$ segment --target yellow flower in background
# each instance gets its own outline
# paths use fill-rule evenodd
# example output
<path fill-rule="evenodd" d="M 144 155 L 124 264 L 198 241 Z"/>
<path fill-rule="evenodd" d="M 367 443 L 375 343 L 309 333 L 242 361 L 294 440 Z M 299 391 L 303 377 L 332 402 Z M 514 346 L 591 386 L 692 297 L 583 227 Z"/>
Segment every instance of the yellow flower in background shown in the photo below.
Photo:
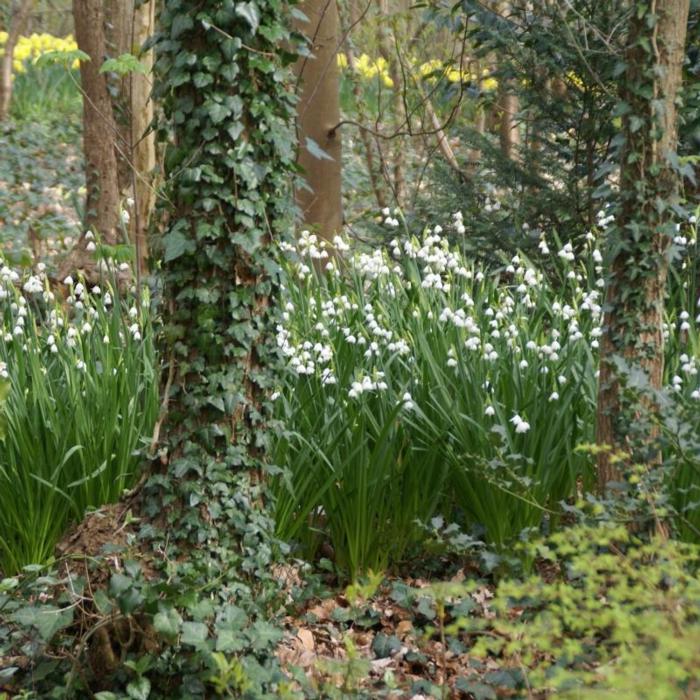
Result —
<path fill-rule="evenodd" d="M 580 90 L 582 90 L 586 87 L 581 77 L 572 71 L 566 72 L 566 80 L 571 84 Z"/>
<path fill-rule="evenodd" d="M 363 54 L 355 61 L 355 70 L 361 77 L 368 80 L 372 79 L 379 78 L 385 86 L 391 88 L 394 84 L 389 74 L 387 61 L 382 57 L 373 60 L 368 54 Z"/>
<path fill-rule="evenodd" d="M 448 68 L 445 74 L 448 81 L 453 83 L 465 81 L 468 79 L 469 75 L 466 71 L 461 71 L 455 68 Z"/>
<path fill-rule="evenodd" d="M 439 59 L 435 59 L 419 64 L 413 59 L 409 59 L 407 64 L 416 76 L 430 82 L 435 82 L 439 80 L 446 80 L 451 83 L 467 82 L 480 83 L 481 91 L 489 92 L 497 89 L 498 85 L 496 78 L 491 77 L 488 69 L 483 69 L 481 78 L 476 74 L 460 69 L 452 64 Z M 354 70 L 362 79 L 369 80 L 380 79 L 385 87 L 394 88 L 394 82 L 390 76 L 388 62 L 383 57 L 375 58 L 363 53 L 355 61 Z M 347 55 L 339 52 L 336 57 L 338 66 L 342 69 L 348 68 L 349 63 Z"/>
<path fill-rule="evenodd" d="M 34 61 L 40 56 L 48 52 L 71 52 L 78 48 L 73 36 L 69 35 L 63 38 L 44 33 L 40 34 L 35 33 L 27 37 L 21 36 L 18 40 L 13 57 L 13 71 L 18 74 L 25 71 L 28 62 Z M 7 40 L 7 32 L 0 32 L 0 56 L 4 55 L 3 47 Z M 76 61 L 72 64 L 73 69 L 78 67 L 80 61 Z"/>
<path fill-rule="evenodd" d="M 444 65 L 442 61 L 438 59 L 433 59 L 420 65 L 418 71 L 419 76 L 423 78 L 435 78 L 435 74 L 444 70 Z"/>

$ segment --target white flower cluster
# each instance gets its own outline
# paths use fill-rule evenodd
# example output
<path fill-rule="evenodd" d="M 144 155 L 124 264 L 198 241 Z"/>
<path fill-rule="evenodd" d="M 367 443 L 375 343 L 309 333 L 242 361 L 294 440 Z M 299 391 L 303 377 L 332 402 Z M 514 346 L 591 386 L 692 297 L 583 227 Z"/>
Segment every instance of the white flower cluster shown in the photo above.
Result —
<path fill-rule="evenodd" d="M 108 291 L 103 294 L 99 285 L 93 285 L 89 292 L 84 283 L 67 276 L 63 281 L 69 292 L 65 300 L 66 307 L 57 304 L 46 275 L 46 266 L 40 263 L 32 274 L 22 277 L 5 264 L 0 269 L 0 299 L 5 301 L 4 325 L 0 338 L 10 356 L 14 352 L 48 353 L 41 362 L 46 362 L 49 357 L 59 355 L 63 349 L 66 358 L 81 372 L 87 372 L 86 358 L 83 354 L 85 345 L 99 327 L 109 327 L 108 313 L 113 304 L 112 297 Z M 124 325 L 134 341 L 142 341 L 142 328 L 137 319 L 138 312 L 135 306 L 130 310 L 131 323 L 128 327 L 124 316 Z M 100 331 L 103 342 L 108 343 L 110 338 Z M 7 366 L 3 365 L 0 376 L 5 376 L 2 372 L 7 372 Z M 124 334 L 120 333 L 119 342 L 124 344 Z M 40 313 L 36 313 L 37 306 L 43 309 Z M 46 374 L 46 364 L 40 370 Z"/>
<path fill-rule="evenodd" d="M 388 386 L 384 379 L 384 373 L 378 370 L 375 374 L 374 378 L 367 376 L 362 376 L 357 380 L 352 382 L 348 395 L 351 398 L 357 398 L 364 393 L 370 392 L 383 391 L 387 390 Z"/>
<path fill-rule="evenodd" d="M 421 238 L 391 239 L 387 250 L 377 249 L 346 256 L 341 272 L 325 276 L 312 262 L 323 257 L 327 247 L 314 235 L 306 233 L 292 250 L 300 258 L 296 268 L 299 279 L 317 281 L 295 297 L 296 288 L 284 291 L 289 298 L 277 330 L 277 343 L 295 375 L 318 380 L 324 385 L 342 384 L 340 377 L 354 377 L 333 391 L 338 400 L 355 399 L 367 392 L 383 392 L 389 383 L 398 403 L 407 386 L 415 387 L 421 375 L 411 373 L 423 360 L 421 342 L 435 333 L 449 339 L 447 352 L 439 360 L 454 377 L 467 376 L 476 366 L 487 378 L 479 410 L 489 417 L 509 415 L 515 433 L 526 434 L 531 427 L 517 406 L 502 404 L 494 388 L 505 372 L 509 382 L 530 381 L 545 402 L 559 402 L 578 390 L 583 370 L 595 374 L 596 354 L 603 332 L 603 258 L 592 233 L 582 250 L 576 254 L 572 243 L 556 244 L 538 230 L 540 252 L 546 254 L 555 249 L 565 280 L 557 289 L 523 253 L 513 256 L 499 272 L 479 269 L 449 242 L 440 226 L 431 226 Z M 698 398 L 696 358 L 689 352 L 682 356 L 671 387 L 687 396 Z M 695 325 L 688 311 L 680 312 L 677 325 L 667 329 L 668 337 L 676 330 L 698 337 Z M 466 232 L 461 212 L 452 215 L 451 234 Z M 602 211 L 597 222 L 602 229 L 613 221 L 612 215 Z M 338 237 L 332 247 L 348 252 L 349 246 Z M 393 367 L 406 368 L 399 381 L 394 375 Z M 413 406 L 413 397 L 404 401 Z"/>

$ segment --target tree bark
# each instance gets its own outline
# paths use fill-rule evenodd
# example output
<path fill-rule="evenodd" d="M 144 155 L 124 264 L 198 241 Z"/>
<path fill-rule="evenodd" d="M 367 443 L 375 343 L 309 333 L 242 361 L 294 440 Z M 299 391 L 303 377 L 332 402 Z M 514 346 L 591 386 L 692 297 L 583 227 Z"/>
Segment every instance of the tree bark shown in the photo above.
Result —
<path fill-rule="evenodd" d="M 502 156 L 510 160 L 514 160 L 517 156 L 516 149 L 520 143 L 519 126 L 517 122 L 516 117 L 519 107 L 519 101 L 517 95 L 514 94 L 506 81 L 501 81 L 499 88 L 498 107 L 499 113 L 499 139 Z"/>
<path fill-rule="evenodd" d="M 146 74 L 131 74 L 131 138 L 132 150 L 134 214 L 130 222 L 130 235 L 135 244 L 139 270 L 142 275 L 147 272 L 148 250 L 147 233 L 151 216 L 155 206 L 155 191 L 153 185 L 153 174 L 156 164 L 155 133 L 149 130 L 154 115 L 150 77 L 153 68 L 154 54 L 152 50 L 141 53 L 140 60 L 147 70 Z M 141 47 L 149 37 L 153 35 L 155 28 L 155 0 L 150 0 L 136 8 L 134 16 L 134 43 L 136 48 Z"/>
<path fill-rule="evenodd" d="M 131 73 L 113 78 L 108 78 L 110 82 L 113 113 L 118 134 L 117 148 L 118 182 L 120 193 L 124 193 L 131 185 L 132 180 L 131 167 L 131 123 L 132 119 L 131 104 Z M 104 4 L 105 24 L 104 23 L 106 55 L 114 59 L 126 53 L 137 53 L 134 40 L 135 0 L 103 0 Z"/>
<path fill-rule="evenodd" d="M 357 68 L 357 62 L 351 37 L 351 30 L 358 26 L 362 18 L 357 2 L 353 0 L 347 4 L 348 20 L 341 25 L 343 35 L 346 39 L 345 47 L 352 86 L 353 95 L 355 99 L 355 107 L 358 120 L 361 126 L 358 130 L 360 139 L 363 145 L 367 170 L 370 182 L 379 210 L 384 209 L 387 205 L 386 193 L 379 169 L 375 163 L 375 148 L 367 130 L 361 127 L 367 125 L 369 121 L 365 107 L 365 102 Z"/>
<path fill-rule="evenodd" d="M 393 121 L 392 130 L 397 131 L 402 130 L 402 125 L 406 125 L 408 117 L 406 113 L 403 94 L 405 88 L 403 77 L 400 71 L 395 50 L 391 40 L 393 33 L 398 31 L 399 36 L 403 34 L 401 26 L 397 31 L 396 18 L 392 17 L 392 9 L 388 0 L 379 0 L 378 7 L 377 44 L 380 56 L 386 61 L 388 73 L 393 85 L 391 95 L 392 108 L 389 117 Z M 390 168 L 385 165 L 384 170 L 384 177 L 391 189 L 396 206 L 402 208 L 406 198 L 406 167 L 405 163 L 406 145 L 405 137 L 396 135 L 387 146 L 391 163 Z M 382 156 L 382 160 L 386 163 L 387 159 Z"/>
<path fill-rule="evenodd" d="M 497 104 L 499 141 L 502 155 L 509 160 L 514 160 L 516 156 L 516 148 L 520 143 L 519 127 L 516 118 L 519 108 L 519 101 L 517 96 L 513 91 L 513 85 L 504 76 L 499 79 Z M 505 19 L 509 17 L 511 11 L 510 2 L 500 2 L 496 4 L 495 11 L 500 17 Z"/>
<path fill-rule="evenodd" d="M 83 95 L 83 141 L 86 166 L 86 180 L 87 192 L 85 222 L 88 229 L 92 230 L 105 244 L 114 245 L 119 241 L 119 195 L 116 150 L 117 131 L 106 76 L 99 72 L 106 53 L 104 30 L 104 15 L 102 0 L 73 0 L 73 12 L 75 24 L 76 41 L 79 48 L 90 56 L 90 61 L 81 61 L 80 70 Z M 87 244 L 83 237 L 78 245 L 83 250 Z"/>
<path fill-rule="evenodd" d="M 17 42 L 25 27 L 30 13 L 34 4 L 34 0 L 20 0 L 19 5 L 13 4 L 6 42 L 4 46 L 4 51 L 0 65 L 0 122 L 7 119 L 10 107 L 12 91 L 12 75 L 14 52 Z"/>
<path fill-rule="evenodd" d="M 623 358 L 630 367 L 644 372 L 651 390 L 661 388 L 664 368 L 663 311 L 668 268 L 667 251 L 673 230 L 672 206 L 678 199 L 679 179 L 670 161 L 677 144 L 676 100 L 681 84 L 689 0 L 657 0 L 655 18 L 645 13 L 634 13 L 630 22 L 626 73 L 621 84 L 620 99 L 630 107 L 623 119 L 624 144 L 620 163 L 620 204 L 614 236 L 610 243 L 614 255 L 607 294 L 601 354 L 597 419 L 597 443 L 628 454 L 633 448 L 632 431 L 637 418 L 655 409 L 653 399 L 643 399 L 629 406 L 622 396 L 622 379 L 615 364 L 615 358 Z M 605 448 L 598 456 L 598 485 L 603 493 L 611 481 L 621 481 L 621 466 Z M 653 428 L 648 428 L 641 442 L 649 448 L 646 458 L 651 464 L 659 460 L 653 444 L 656 436 Z"/>
<path fill-rule="evenodd" d="M 336 58 L 339 22 L 336 0 L 306 0 L 298 6 L 310 20 L 298 28 L 309 40 L 310 55 L 299 59 L 295 70 L 300 88 L 297 112 L 297 129 L 299 140 L 298 163 L 303 170 L 307 187 L 299 187 L 296 193 L 297 204 L 301 210 L 304 224 L 314 229 L 322 238 L 330 241 L 340 230 L 343 222 L 341 191 L 342 161 L 342 146 L 340 132 L 334 128 L 340 121 L 339 86 L 339 69 Z M 327 154 L 327 158 L 320 158 L 314 155 L 308 146 L 307 138 L 312 140 Z"/>

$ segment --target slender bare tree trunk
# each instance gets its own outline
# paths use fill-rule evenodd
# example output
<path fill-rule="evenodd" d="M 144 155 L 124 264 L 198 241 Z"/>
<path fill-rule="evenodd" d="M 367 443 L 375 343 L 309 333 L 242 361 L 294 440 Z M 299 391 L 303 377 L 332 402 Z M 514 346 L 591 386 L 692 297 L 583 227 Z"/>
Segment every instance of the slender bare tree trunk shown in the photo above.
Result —
<path fill-rule="evenodd" d="M 114 78 L 108 78 L 112 102 L 114 118 L 118 133 L 117 146 L 118 181 L 120 193 L 124 193 L 131 185 L 131 86 L 131 75 L 128 74 Z M 127 53 L 137 53 L 133 44 L 135 5 L 134 0 L 103 0 L 105 20 L 105 44 L 107 53 L 110 58 L 115 58 Z"/>
<path fill-rule="evenodd" d="M 98 72 L 106 54 L 104 30 L 104 15 L 102 0 L 73 0 L 76 40 L 79 48 L 90 56 L 90 61 L 81 61 L 80 68 L 83 96 L 83 139 L 86 168 L 87 197 L 85 218 L 87 227 L 100 236 L 103 242 L 113 245 L 119 241 L 119 194 L 116 146 L 117 131 L 106 76 Z M 81 240 L 79 248 L 88 244 Z"/>
<path fill-rule="evenodd" d="M 365 108 L 364 98 L 357 71 L 357 61 L 350 36 L 352 28 L 356 27 L 360 22 L 359 9 L 355 1 L 350 1 L 348 5 L 349 22 L 342 23 L 343 34 L 346 38 L 345 49 L 349 68 L 351 72 L 352 87 L 358 119 L 361 126 L 366 126 L 369 122 Z M 364 128 L 359 128 L 359 136 L 363 146 L 369 179 L 379 210 L 384 209 L 387 205 L 386 194 L 375 163 L 375 151 L 368 131 Z M 341 6 L 337 3 L 338 11 L 341 12 Z"/>
<path fill-rule="evenodd" d="M 631 407 L 622 400 L 621 381 L 614 359 L 619 357 L 645 374 L 652 389 L 661 388 L 664 365 L 663 312 L 668 266 L 667 252 L 673 227 L 672 206 L 678 199 L 679 178 L 670 160 L 677 146 L 677 120 L 676 101 L 681 85 L 689 0 L 656 0 L 655 17 L 643 12 L 631 15 L 626 73 L 621 84 L 620 98 L 630 106 L 623 119 L 624 147 L 621 154 L 620 175 L 621 204 L 612 246 L 615 253 L 608 288 L 601 353 L 597 422 L 597 442 L 620 451 L 629 452 L 631 427 L 642 411 L 654 410 L 653 400 L 645 400 Z M 599 488 L 605 492 L 608 483 L 622 479 L 620 466 L 605 449 L 598 457 Z M 652 427 L 645 439 L 651 447 L 656 436 Z M 649 459 L 652 464 L 659 458 L 651 453 Z"/>
<path fill-rule="evenodd" d="M 153 173 L 156 165 L 155 134 L 149 130 L 154 115 L 150 79 L 154 59 L 153 50 L 141 53 L 140 60 L 147 70 L 146 74 L 131 74 L 131 141 L 132 149 L 134 214 L 130 222 L 130 234 L 135 244 L 140 274 L 147 272 L 148 249 L 147 233 L 151 215 L 155 206 L 155 191 L 153 185 Z M 155 0 L 149 0 L 135 9 L 134 20 L 134 47 L 141 47 L 149 37 L 153 35 L 155 27 Z"/>
<path fill-rule="evenodd" d="M 12 91 L 12 72 L 14 52 L 18 40 L 24 30 L 30 13 L 34 4 L 34 0 L 21 0 L 17 3 L 13 3 L 7 37 L 4 47 L 4 52 L 0 65 L 0 121 L 5 121 L 9 113 Z"/>
<path fill-rule="evenodd" d="M 339 69 L 336 56 L 339 34 L 339 18 L 335 0 L 305 0 L 298 6 L 311 21 L 298 27 L 308 38 L 311 55 L 302 58 L 297 62 L 296 73 L 300 88 L 297 125 L 299 140 L 298 164 L 302 167 L 308 188 L 299 188 L 296 194 L 297 203 L 302 211 L 304 224 L 315 229 L 322 238 L 330 241 L 340 230 L 343 222 L 341 190 L 342 162 L 342 146 L 340 132 L 335 128 L 340 121 L 339 86 Z M 325 156 L 314 155 L 309 145 L 308 139 L 314 142 L 325 152 Z"/>
<path fill-rule="evenodd" d="M 498 127 L 500 147 L 503 156 L 512 161 L 516 155 L 516 149 L 520 142 L 519 126 L 516 118 L 519 108 L 519 101 L 517 96 L 513 91 L 512 82 L 502 77 L 499 81 L 497 105 L 499 122 Z M 507 18 L 510 13 L 510 2 L 501 2 L 496 5 L 496 11 L 502 18 Z"/>
<path fill-rule="evenodd" d="M 431 127 L 435 132 L 435 137 L 437 140 L 440 151 L 447 162 L 450 166 L 460 178 L 464 178 L 465 175 L 460 166 L 456 156 L 442 125 L 440 119 L 434 109 L 431 100 L 427 95 L 423 94 L 422 96 L 424 108 L 429 119 Z"/>
<path fill-rule="evenodd" d="M 500 112 L 499 119 L 499 138 L 502 155 L 509 160 L 514 160 L 517 155 L 516 149 L 520 142 L 519 126 L 516 117 L 519 107 L 519 101 L 517 96 L 512 92 L 510 87 L 507 82 L 503 81 L 499 86 L 498 107 Z"/>
<path fill-rule="evenodd" d="M 482 103 L 477 103 L 475 108 L 474 123 L 474 132 L 479 139 L 484 136 L 486 132 L 486 113 Z M 473 176 L 477 171 L 481 162 L 482 154 L 481 148 L 470 148 L 467 155 L 467 163 L 466 170 L 468 175 Z M 480 61 L 475 61 L 475 70 L 477 78 L 477 84 L 480 89 L 482 76 L 482 66 Z"/>
<path fill-rule="evenodd" d="M 134 202 L 129 223 L 129 237 L 135 247 L 139 274 L 144 275 L 147 271 L 148 248 L 146 236 L 151 213 L 155 203 L 154 190 L 151 183 L 152 173 L 155 167 L 155 136 L 149 129 L 153 116 L 153 105 L 150 98 L 151 86 L 150 76 L 153 65 L 153 51 L 141 53 L 141 47 L 154 32 L 155 16 L 155 0 L 150 0 L 137 5 L 133 0 L 105 0 L 106 41 L 110 55 L 117 57 L 126 53 L 137 55 L 146 70 L 145 74 L 132 72 L 117 79 L 112 92 L 113 111 L 118 132 L 117 153 L 119 192 L 123 199 L 131 198 Z"/>
<path fill-rule="evenodd" d="M 393 122 L 393 130 L 397 131 L 401 129 L 401 125 L 405 125 L 407 118 L 403 96 L 404 82 L 398 63 L 397 57 L 391 39 L 391 32 L 398 31 L 394 23 L 392 27 L 392 9 L 388 0 L 379 0 L 379 23 L 377 29 L 377 42 L 380 54 L 387 64 L 389 76 L 393 85 L 392 96 L 393 108 L 392 112 Z M 391 163 L 390 170 L 385 171 L 385 176 L 391 187 L 396 205 L 402 207 L 406 197 L 406 190 L 405 161 L 406 147 L 405 138 L 397 135 L 388 146 Z"/>

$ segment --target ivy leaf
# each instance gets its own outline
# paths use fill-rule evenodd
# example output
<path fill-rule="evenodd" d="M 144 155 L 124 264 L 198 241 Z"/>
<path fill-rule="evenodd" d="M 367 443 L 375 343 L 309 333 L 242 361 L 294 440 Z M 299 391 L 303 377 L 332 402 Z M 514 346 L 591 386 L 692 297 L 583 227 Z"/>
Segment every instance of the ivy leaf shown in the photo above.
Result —
<path fill-rule="evenodd" d="M 310 21 L 309 17 L 301 10 L 297 8 L 291 8 L 290 13 L 293 18 L 300 21 L 304 23 L 309 23 Z"/>
<path fill-rule="evenodd" d="M 151 689 L 151 683 L 146 677 L 141 677 L 136 680 L 128 684 L 126 689 L 128 697 L 134 700 L 148 700 Z"/>
<path fill-rule="evenodd" d="M 164 261 L 169 262 L 176 259 L 191 250 L 192 244 L 180 230 L 174 230 L 164 236 L 163 240 L 164 244 Z"/>
<path fill-rule="evenodd" d="M 202 647 L 206 642 L 208 635 L 208 628 L 206 624 L 198 622 L 191 622 L 190 621 L 182 623 L 182 643 L 197 647 Z"/>
<path fill-rule="evenodd" d="M 255 2 L 241 2 L 237 4 L 235 11 L 237 15 L 244 18 L 250 25 L 252 33 L 256 33 L 260 23 L 260 16 L 258 8 Z"/>
<path fill-rule="evenodd" d="M 251 644 L 254 649 L 259 651 L 269 647 L 272 643 L 276 643 L 281 639 L 282 634 L 279 628 L 265 621 L 260 620 L 255 622 L 249 633 Z"/>
<path fill-rule="evenodd" d="M 104 615 L 107 615 L 111 613 L 114 607 L 113 603 L 107 595 L 103 590 L 99 589 L 95 591 L 94 597 L 94 601 L 97 608 L 100 613 Z"/>
<path fill-rule="evenodd" d="M 175 609 L 171 608 L 167 610 L 158 612 L 154 617 L 153 625 L 156 631 L 163 636 L 169 639 L 174 639 L 179 634 L 182 618 Z"/>
<path fill-rule="evenodd" d="M 497 696 L 493 688 L 483 683 L 476 681 L 468 680 L 462 677 L 459 677 L 456 682 L 456 688 L 461 691 L 471 694 L 476 700 L 496 700 Z"/>
<path fill-rule="evenodd" d="M 374 639 L 371 646 L 372 650 L 378 659 L 388 658 L 400 650 L 402 645 L 400 640 L 394 635 L 389 636 L 382 632 L 379 632 Z"/>
<path fill-rule="evenodd" d="M 229 654 L 237 653 L 245 648 L 245 642 L 239 631 L 235 631 L 231 629 L 223 629 L 218 632 L 216 644 L 216 649 L 217 651 Z"/>
<path fill-rule="evenodd" d="M 213 103 L 208 109 L 209 116 L 214 124 L 217 124 L 223 121 L 230 113 L 230 109 L 224 105 L 216 103 Z"/>
<path fill-rule="evenodd" d="M 55 633 L 71 624 L 73 620 L 73 609 L 64 610 L 51 606 L 46 606 L 37 610 L 35 619 L 33 623 L 37 629 L 41 638 L 45 641 L 51 640 Z"/>
<path fill-rule="evenodd" d="M 433 603 L 431 599 L 427 597 L 421 597 L 418 602 L 417 609 L 416 609 L 418 614 L 421 615 L 428 620 L 432 620 L 436 617 L 436 613 L 433 607 Z"/>
<path fill-rule="evenodd" d="M 328 160 L 332 161 L 335 159 L 319 146 L 317 142 L 307 136 L 305 140 L 305 145 L 310 154 L 315 158 L 319 160 Z"/>
<path fill-rule="evenodd" d="M 171 30 L 171 38 L 174 39 L 181 35 L 181 34 L 194 26 L 194 22 L 189 13 L 181 12 L 176 14 L 173 20 Z"/>

